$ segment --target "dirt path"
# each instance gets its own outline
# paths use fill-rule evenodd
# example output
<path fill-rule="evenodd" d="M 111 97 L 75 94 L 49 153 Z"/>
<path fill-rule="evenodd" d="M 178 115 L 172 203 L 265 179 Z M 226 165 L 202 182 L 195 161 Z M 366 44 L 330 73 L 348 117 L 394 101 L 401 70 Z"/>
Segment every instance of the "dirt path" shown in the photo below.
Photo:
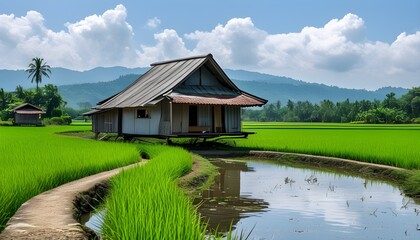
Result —
<path fill-rule="evenodd" d="M 145 160 L 143 162 L 112 170 L 90 176 L 71 182 L 65 184 L 36 196 L 26 202 L 20 207 L 16 213 L 8 222 L 5 229 L 0 235 L 0 239 L 88 239 L 85 235 L 78 222 L 73 217 L 73 201 L 79 192 L 87 191 L 98 183 L 102 182 L 117 174 L 124 169 L 144 164 Z"/>

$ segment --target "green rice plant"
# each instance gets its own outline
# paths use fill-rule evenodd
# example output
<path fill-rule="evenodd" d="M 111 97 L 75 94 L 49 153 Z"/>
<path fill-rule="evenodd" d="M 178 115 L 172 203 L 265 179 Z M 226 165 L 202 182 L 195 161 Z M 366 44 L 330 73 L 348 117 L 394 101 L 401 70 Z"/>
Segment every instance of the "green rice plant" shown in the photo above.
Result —
<path fill-rule="evenodd" d="M 134 145 L 119 143 L 101 142 L 55 134 L 56 132 L 89 130 L 90 126 L 55 126 L 53 127 L 0 127 L 0 232 L 4 227 L 8 220 L 25 201 L 38 194 L 67 182 L 100 172 L 137 162 L 139 158 L 138 151 Z"/>
<path fill-rule="evenodd" d="M 248 139 L 236 139 L 234 144 L 231 140 L 225 140 L 227 143 L 247 149 L 302 153 L 336 157 L 389 165 L 409 169 L 420 169 L 420 148 L 417 140 L 420 139 L 420 125 L 382 125 L 352 124 L 292 123 L 244 123 L 243 130 L 258 133 L 255 135 L 250 135 Z"/>
<path fill-rule="evenodd" d="M 177 187 L 176 179 L 187 172 L 191 170 L 192 165 L 191 154 L 184 150 L 179 148 L 157 145 L 143 145 L 140 150 L 148 153 L 151 158 L 150 162 L 143 166 L 124 171 L 111 179 L 111 192 L 104 203 L 107 210 L 102 230 L 104 239 L 203 239 L 205 232 L 205 227 L 200 223 L 200 219 L 189 198 Z"/>

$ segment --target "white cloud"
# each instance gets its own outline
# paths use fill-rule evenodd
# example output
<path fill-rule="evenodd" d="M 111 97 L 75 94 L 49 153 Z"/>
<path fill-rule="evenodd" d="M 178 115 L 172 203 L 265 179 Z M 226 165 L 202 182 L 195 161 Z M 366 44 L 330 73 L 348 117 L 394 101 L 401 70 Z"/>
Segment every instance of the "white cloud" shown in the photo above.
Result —
<path fill-rule="evenodd" d="M 146 26 L 150 28 L 156 28 L 161 24 L 161 20 L 159 18 L 155 17 L 154 18 L 148 19 L 146 23 Z"/>
<path fill-rule="evenodd" d="M 190 51 L 185 47 L 185 43 L 175 30 L 171 29 L 166 29 L 161 32 L 153 35 L 157 42 L 155 46 L 148 46 L 142 45 L 140 50 L 138 52 L 140 64 L 146 66 L 152 63 L 157 61 L 166 60 L 184 57 L 192 55 L 191 51 Z"/>
<path fill-rule="evenodd" d="M 355 15 L 351 14 L 347 14 L 342 20 L 333 19 L 322 28 L 308 27 L 303 28 L 301 32 L 297 33 L 279 34 L 269 35 L 264 41 L 260 43 L 260 56 L 263 60 L 265 65 L 273 65 L 282 68 L 319 69 L 338 72 L 345 72 L 355 68 L 360 67 L 363 63 L 361 56 L 363 51 L 364 37 L 364 29 L 363 20 Z"/>
<path fill-rule="evenodd" d="M 219 25 L 209 32 L 196 31 L 185 35 L 186 39 L 196 41 L 195 49 L 191 50 L 195 53 L 205 53 L 212 52 L 224 67 L 261 71 L 273 74 L 284 75 L 304 80 L 348 87 L 360 87 L 375 88 L 386 85 L 411 86 L 420 85 L 420 36 L 420 32 L 410 34 L 403 33 L 391 44 L 380 42 L 370 42 L 365 35 L 366 28 L 363 19 L 353 14 L 347 14 L 341 19 L 333 19 L 322 27 L 305 27 L 300 32 L 280 34 L 269 34 L 263 30 L 256 27 L 250 18 L 232 19 L 224 25 Z"/>
<path fill-rule="evenodd" d="M 196 40 L 197 44 L 193 52 L 199 54 L 212 53 L 224 63 L 232 67 L 240 67 L 245 68 L 253 65 L 258 64 L 258 45 L 264 40 L 267 35 L 266 32 L 255 27 L 250 17 L 246 18 L 234 18 L 228 21 L 226 25 L 218 25 L 210 32 L 195 31 L 194 33 L 186 34 L 185 37 L 190 40 Z"/>
<path fill-rule="evenodd" d="M 123 5 L 119 5 L 114 9 L 108 10 L 101 15 L 95 15 L 89 16 L 78 22 L 66 24 L 67 31 L 55 32 L 45 27 L 44 23 L 44 19 L 40 13 L 33 11 L 29 11 L 24 17 L 16 17 L 13 15 L 0 15 L 0 52 L 4 58 L 10 60 L 3 63 L 1 67 L 10 69 L 25 68 L 31 59 L 35 56 L 44 57 L 50 65 L 84 70 L 99 66 L 132 65 L 137 59 L 132 27 L 126 21 L 127 13 L 126 9 Z"/>
<path fill-rule="evenodd" d="M 1 63 L 0 68 L 10 69 L 25 68 L 32 57 L 37 56 L 45 58 L 50 65 L 82 70 L 100 66 L 112 66 L 119 65 L 131 67 L 147 66 L 152 62 L 200 54 L 212 53 L 222 67 L 258 71 L 326 84 L 360 88 L 364 87 L 373 88 L 389 85 L 411 87 L 420 83 L 420 31 L 412 34 L 401 33 L 393 43 L 375 42 L 367 39 L 365 32 L 368 31 L 362 18 L 354 14 L 348 14 L 340 19 L 333 19 L 321 27 L 305 27 L 299 32 L 271 34 L 255 26 L 251 18 L 233 18 L 225 24 L 219 24 L 209 31 L 196 31 L 179 36 L 175 29 L 166 29 L 154 34 L 155 44 L 147 45 L 135 42 L 133 29 L 127 21 L 127 10 L 122 4 L 113 9 L 106 11 L 101 15 L 91 15 L 77 22 L 65 24 L 67 29 L 57 32 L 45 27 L 43 15 L 31 10 L 25 16 L 17 17 L 13 15 L 0 15 L 0 54 L 5 61 Z M 159 18 L 148 19 L 148 27 L 158 27 L 160 23 Z M 190 48 L 186 47 L 185 41 L 189 41 Z"/>

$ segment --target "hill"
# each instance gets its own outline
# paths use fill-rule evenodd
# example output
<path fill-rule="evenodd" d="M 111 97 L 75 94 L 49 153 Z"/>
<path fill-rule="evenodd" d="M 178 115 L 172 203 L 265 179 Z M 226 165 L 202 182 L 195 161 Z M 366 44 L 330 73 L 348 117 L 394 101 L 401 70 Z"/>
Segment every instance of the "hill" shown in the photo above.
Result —
<path fill-rule="evenodd" d="M 313 83 L 309 83 L 291 78 L 241 70 L 235 70 L 225 69 L 226 74 L 243 90 L 267 99 L 271 102 L 279 100 L 284 104 L 289 100 L 298 101 L 303 101 L 307 100 L 313 103 L 318 103 L 322 100 L 327 99 L 334 101 L 342 101 L 348 98 L 352 101 L 365 99 L 370 100 L 376 99 L 380 100 L 384 99 L 386 94 L 393 91 L 398 97 L 408 92 L 408 89 L 389 87 L 371 91 L 356 89 L 348 89 Z M 102 67 L 98 67 L 87 71 L 76 71 L 63 68 L 52 68 L 51 79 L 43 78 L 42 85 L 50 83 L 57 85 L 61 94 L 70 107 L 79 108 L 78 103 L 89 103 L 93 105 L 97 102 L 119 92 L 148 70 L 149 68 Z M 17 85 L 21 85 L 25 88 L 34 88 L 36 84 L 31 84 L 27 74 L 24 70 L 0 70 L 0 87 L 7 91 L 13 91 Z"/>
<path fill-rule="evenodd" d="M 90 103 L 93 107 L 99 101 L 109 97 L 117 93 L 122 90 L 138 78 L 140 74 L 130 74 L 121 76 L 117 79 L 112 81 L 107 82 L 89 83 L 68 85 L 58 86 L 58 89 L 63 98 L 67 102 L 67 106 L 71 107 L 76 109 L 79 108 L 79 103 Z"/>
<path fill-rule="evenodd" d="M 389 87 L 383 88 L 373 91 L 354 89 L 350 89 L 342 88 L 320 84 L 308 83 L 301 82 L 297 84 L 267 82 L 245 81 L 234 80 L 235 84 L 243 90 L 267 99 L 271 103 L 280 100 L 281 103 L 285 104 L 289 99 L 295 102 L 298 101 L 308 101 L 312 103 L 318 103 L 324 99 L 328 99 L 334 102 L 343 101 L 348 98 L 350 101 L 363 100 L 383 100 L 389 92 L 394 92 L 398 98 L 409 91 L 407 90 L 409 89 Z"/>
<path fill-rule="evenodd" d="M 329 99 L 335 102 L 340 101 L 345 101 L 348 97 L 350 101 L 361 100 L 365 99 L 368 100 L 383 100 L 388 92 L 394 92 L 398 98 L 409 91 L 409 89 L 388 87 L 379 89 L 375 91 L 371 91 L 354 89 L 348 89 L 298 81 L 288 78 L 243 71 L 238 75 L 236 71 L 232 74 L 231 69 L 225 72 L 230 76 L 237 86 L 243 90 L 264 98 L 272 102 L 279 100 L 284 104 L 289 100 L 296 101 L 303 101 L 307 100 L 313 103 L 318 103 L 325 99 Z M 114 81 L 104 82 L 79 84 L 60 86 L 58 88 L 64 99 L 68 102 L 68 106 L 78 109 L 78 103 L 83 102 L 88 102 L 93 105 L 97 102 L 115 94 L 123 89 L 139 77 L 139 74 L 130 74 L 120 77 Z M 240 77 L 245 78 L 240 80 L 234 79 Z M 251 82 L 250 79 L 257 79 Z M 249 76 L 245 73 L 250 73 Z"/>
<path fill-rule="evenodd" d="M 63 85 L 78 84 L 89 83 L 106 82 L 111 81 L 116 79 L 120 76 L 130 74 L 142 74 L 148 70 L 148 68 L 137 68 L 113 67 L 100 67 L 85 71 L 79 71 L 71 70 L 63 68 L 51 68 L 52 73 L 49 78 L 44 77 L 41 85 L 48 84 L 53 84 L 58 86 Z M 17 85 L 21 85 L 25 88 L 34 88 L 35 84 L 31 83 L 27 73 L 23 70 L 0 70 L 0 88 L 2 88 L 6 91 L 13 91 Z"/>

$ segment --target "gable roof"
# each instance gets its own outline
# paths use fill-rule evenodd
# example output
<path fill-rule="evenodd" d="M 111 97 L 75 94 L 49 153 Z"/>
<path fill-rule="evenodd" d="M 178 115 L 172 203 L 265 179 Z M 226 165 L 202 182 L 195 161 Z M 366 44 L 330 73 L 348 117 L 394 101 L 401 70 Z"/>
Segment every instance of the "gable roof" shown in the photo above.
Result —
<path fill-rule="evenodd" d="M 45 114 L 45 112 L 40 108 L 36 106 L 29 103 L 24 103 L 14 108 L 13 111 L 14 113 L 23 114 Z"/>
<path fill-rule="evenodd" d="M 228 88 L 237 93 L 236 96 L 245 93 L 238 88 L 229 78 L 213 58 L 211 54 L 198 56 L 173 60 L 169 61 L 159 62 L 151 64 L 152 68 L 144 74 L 138 79 L 122 91 L 115 95 L 98 103 L 95 109 L 102 110 L 116 108 L 140 107 L 149 104 L 154 104 L 156 103 L 165 97 L 171 98 L 171 94 L 175 88 L 179 85 L 198 69 L 205 64 L 212 70 L 213 74 L 219 78 Z M 256 99 L 255 104 L 250 105 L 244 104 L 247 106 L 259 106 L 264 105 L 267 101 L 250 94 L 246 94 Z"/>

